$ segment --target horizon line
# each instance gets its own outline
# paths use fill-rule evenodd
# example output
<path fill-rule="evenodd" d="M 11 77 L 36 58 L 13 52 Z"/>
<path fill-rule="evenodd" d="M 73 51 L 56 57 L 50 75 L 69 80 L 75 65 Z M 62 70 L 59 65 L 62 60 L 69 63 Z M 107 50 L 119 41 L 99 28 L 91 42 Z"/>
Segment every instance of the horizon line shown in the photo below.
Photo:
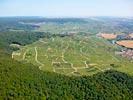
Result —
<path fill-rule="evenodd" d="M 133 16 L 107 16 L 109 15 L 105 16 L 106 15 L 100 16 L 44 16 L 38 15 L 40 16 L 32 15 L 9 15 L 5 16 L 0 16 L 1 17 L 35 17 L 48 18 L 83 18 L 96 17 L 112 17 L 125 18 L 133 18 Z"/>

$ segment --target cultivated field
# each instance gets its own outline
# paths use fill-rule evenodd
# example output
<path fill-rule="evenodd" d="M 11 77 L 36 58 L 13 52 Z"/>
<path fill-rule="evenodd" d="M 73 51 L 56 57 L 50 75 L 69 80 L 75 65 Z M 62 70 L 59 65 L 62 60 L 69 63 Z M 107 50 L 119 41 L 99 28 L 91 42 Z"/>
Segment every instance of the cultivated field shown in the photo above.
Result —
<path fill-rule="evenodd" d="M 117 35 L 115 34 L 100 34 L 99 36 L 105 39 L 116 39 Z"/>
<path fill-rule="evenodd" d="M 123 46 L 127 48 L 133 48 L 133 40 L 120 40 L 122 41 L 117 41 L 116 43 L 121 46 Z"/>
<path fill-rule="evenodd" d="M 38 66 L 41 70 L 48 71 L 50 71 L 67 75 L 90 75 L 94 74 L 98 72 L 103 72 L 106 70 L 114 69 L 129 73 L 129 74 L 133 74 L 133 70 L 132 63 L 128 62 L 129 61 L 125 59 L 117 56 L 115 56 L 114 52 L 117 48 L 118 47 L 114 46 L 107 41 L 93 36 L 91 37 L 80 36 L 76 36 L 74 37 L 63 37 L 45 38 L 38 40 L 40 41 L 35 42 L 32 44 L 24 46 L 22 46 L 20 50 L 13 52 L 12 57 L 17 60 L 20 61 L 25 61 L 33 64 Z"/>

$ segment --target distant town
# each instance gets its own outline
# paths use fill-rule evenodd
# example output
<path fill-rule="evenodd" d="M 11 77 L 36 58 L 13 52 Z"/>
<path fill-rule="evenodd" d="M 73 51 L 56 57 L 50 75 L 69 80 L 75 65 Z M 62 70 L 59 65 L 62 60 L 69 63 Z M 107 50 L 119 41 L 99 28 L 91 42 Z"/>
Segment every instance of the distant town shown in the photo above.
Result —
<path fill-rule="evenodd" d="M 116 51 L 115 54 L 120 55 L 123 57 L 125 57 L 129 59 L 129 61 L 130 59 L 132 63 L 133 61 L 133 33 L 126 34 L 122 33 L 124 34 L 117 34 L 113 33 L 111 34 L 103 33 L 99 33 L 101 34 L 97 34 L 97 36 L 108 40 L 112 42 L 112 44 L 116 44 L 122 47 L 123 48 L 119 51 Z"/>

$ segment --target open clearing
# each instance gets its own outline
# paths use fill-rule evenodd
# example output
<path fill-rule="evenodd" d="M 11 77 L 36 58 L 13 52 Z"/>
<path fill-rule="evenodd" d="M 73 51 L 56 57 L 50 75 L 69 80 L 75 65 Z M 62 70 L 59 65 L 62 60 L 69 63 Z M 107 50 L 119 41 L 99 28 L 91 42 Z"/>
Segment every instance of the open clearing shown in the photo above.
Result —
<path fill-rule="evenodd" d="M 74 37 L 60 37 L 44 38 L 40 39 L 40 40 L 29 45 L 23 46 L 20 47 L 20 50 L 16 51 L 13 52 L 12 58 L 13 58 L 19 61 L 26 61 L 29 63 L 31 63 L 38 66 L 41 70 L 58 73 L 68 75 L 74 75 L 78 76 L 83 75 L 90 75 L 95 74 L 98 72 L 103 72 L 107 70 L 114 69 L 131 74 L 133 74 L 133 64 L 131 63 L 126 59 L 115 55 L 114 52 L 114 51 L 118 48 L 107 41 L 103 39 L 99 38 L 97 38 L 94 36 L 86 37 L 88 36 L 78 36 L 78 35 Z"/>
<path fill-rule="evenodd" d="M 121 46 L 123 46 L 127 48 L 133 48 L 133 40 L 120 40 L 122 41 L 117 41 L 116 43 Z"/>
<path fill-rule="evenodd" d="M 99 34 L 99 36 L 105 39 L 116 39 L 117 35 L 115 34 Z"/>

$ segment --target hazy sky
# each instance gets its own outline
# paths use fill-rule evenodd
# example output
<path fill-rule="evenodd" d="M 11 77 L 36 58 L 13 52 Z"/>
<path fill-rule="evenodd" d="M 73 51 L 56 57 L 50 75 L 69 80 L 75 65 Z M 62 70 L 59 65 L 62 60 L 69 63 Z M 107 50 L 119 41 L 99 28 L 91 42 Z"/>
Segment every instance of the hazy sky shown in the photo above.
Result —
<path fill-rule="evenodd" d="M 64 16 L 69 17 L 79 17 L 96 16 L 133 16 L 133 0 L 0 0 L 0 16 L 42 16 L 49 17 L 47 16 L 56 17 L 60 17 Z"/>

